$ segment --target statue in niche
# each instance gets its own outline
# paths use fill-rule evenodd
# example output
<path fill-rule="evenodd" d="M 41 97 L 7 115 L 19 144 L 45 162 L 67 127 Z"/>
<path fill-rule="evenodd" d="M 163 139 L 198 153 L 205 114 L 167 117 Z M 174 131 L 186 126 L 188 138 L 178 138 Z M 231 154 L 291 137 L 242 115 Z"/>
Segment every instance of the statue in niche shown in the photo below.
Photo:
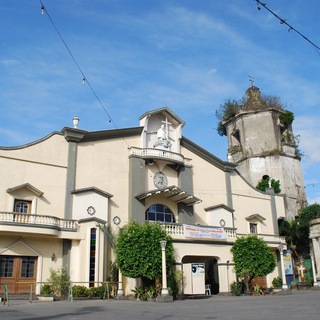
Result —
<path fill-rule="evenodd" d="M 163 122 L 167 125 L 162 124 L 158 130 L 157 133 L 157 141 L 154 145 L 155 148 L 158 148 L 166 150 L 170 150 L 171 145 L 168 132 L 168 125 L 169 123 L 167 121 Z"/>
<path fill-rule="evenodd" d="M 164 125 L 162 124 L 158 130 L 157 132 L 157 136 L 158 140 L 168 140 L 167 135 L 167 133 Z"/>

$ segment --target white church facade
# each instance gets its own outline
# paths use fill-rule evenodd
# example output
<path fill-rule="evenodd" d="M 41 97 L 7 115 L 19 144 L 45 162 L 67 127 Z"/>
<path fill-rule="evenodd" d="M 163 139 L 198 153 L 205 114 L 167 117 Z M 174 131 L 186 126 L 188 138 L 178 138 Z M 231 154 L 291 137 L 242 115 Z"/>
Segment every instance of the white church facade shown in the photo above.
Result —
<path fill-rule="evenodd" d="M 266 287 L 271 287 L 273 278 L 282 275 L 280 245 L 285 245 L 285 239 L 279 236 L 278 220 L 286 217 L 285 198 L 270 191 L 261 193 L 237 171 L 237 164 L 221 160 L 183 136 L 184 121 L 168 108 L 164 107 L 143 114 L 140 118 L 140 126 L 130 128 L 90 132 L 74 127 L 66 127 L 39 140 L 19 147 L 0 147 L 0 252 L 1 266 L 0 283 L 9 283 L 9 292 L 14 293 L 29 292 L 30 288 L 25 282 L 35 282 L 34 293 L 40 293 L 41 283 L 48 280 L 50 268 L 57 269 L 67 265 L 72 282 L 95 286 L 107 279 L 110 273 L 109 266 L 115 259 L 113 248 L 105 231 L 106 227 L 115 236 L 132 218 L 138 222 L 159 221 L 172 238 L 175 252 L 175 268 L 180 269 L 187 263 L 205 263 L 205 282 L 210 284 L 213 293 L 228 292 L 232 281 L 236 280 L 230 249 L 238 236 L 253 233 L 264 239 L 277 258 L 277 268 L 263 280 Z M 123 291 L 125 295 L 131 294 L 136 280 L 123 278 Z"/>

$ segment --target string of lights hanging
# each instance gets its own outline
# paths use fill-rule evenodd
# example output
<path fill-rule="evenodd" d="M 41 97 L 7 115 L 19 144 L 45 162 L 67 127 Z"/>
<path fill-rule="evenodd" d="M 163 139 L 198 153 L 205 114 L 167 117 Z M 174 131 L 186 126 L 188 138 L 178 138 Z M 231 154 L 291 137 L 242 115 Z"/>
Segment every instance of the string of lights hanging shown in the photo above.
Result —
<path fill-rule="evenodd" d="M 254 0 L 257 4 L 257 9 L 260 10 L 262 6 L 264 8 L 279 20 L 281 25 L 282 24 L 285 25 L 289 27 L 288 32 L 293 31 L 297 33 L 299 35 L 305 40 L 313 46 L 318 54 L 319 56 L 320 54 L 320 47 L 318 46 L 304 35 L 287 22 L 286 19 L 283 19 L 276 14 L 275 12 L 268 8 L 266 3 L 262 2 L 259 0 Z"/>

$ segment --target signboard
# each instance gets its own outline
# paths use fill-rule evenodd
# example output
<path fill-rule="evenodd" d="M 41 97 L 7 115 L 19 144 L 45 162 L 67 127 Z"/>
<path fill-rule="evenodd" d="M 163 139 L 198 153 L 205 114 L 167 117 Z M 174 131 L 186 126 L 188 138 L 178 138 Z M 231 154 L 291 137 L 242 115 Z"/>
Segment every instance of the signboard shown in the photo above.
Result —
<path fill-rule="evenodd" d="M 192 275 L 193 277 L 202 276 L 202 278 L 205 272 L 205 267 L 204 263 L 192 263 Z"/>
<path fill-rule="evenodd" d="M 184 224 L 184 233 L 185 237 L 201 239 L 227 240 L 227 235 L 223 228 L 217 227 L 204 227 Z"/>
<path fill-rule="evenodd" d="M 283 250 L 284 266 L 285 271 L 285 275 L 293 275 L 293 268 L 291 254 L 291 250 Z"/>

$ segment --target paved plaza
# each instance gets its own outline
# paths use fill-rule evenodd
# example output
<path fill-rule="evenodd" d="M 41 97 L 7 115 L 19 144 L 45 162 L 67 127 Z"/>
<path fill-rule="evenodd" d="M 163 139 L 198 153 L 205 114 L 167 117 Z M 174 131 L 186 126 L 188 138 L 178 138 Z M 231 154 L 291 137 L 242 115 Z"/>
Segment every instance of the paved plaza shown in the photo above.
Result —
<path fill-rule="evenodd" d="M 320 320 L 320 290 L 310 290 L 308 291 L 295 291 L 288 294 L 279 294 L 271 296 L 243 296 L 239 297 L 223 296 L 212 296 L 208 298 L 196 299 L 190 299 L 168 303 L 146 302 L 141 301 L 93 300 L 86 300 L 43 302 L 36 301 L 32 303 L 25 301 L 19 301 L 11 300 L 9 305 L 4 305 L 2 301 L 0 308 L 0 319 L 11 320 L 48 320 L 52 319 L 65 320 L 96 320 L 100 319 L 121 320 L 127 319 L 134 320 L 200 320 L 204 319 L 209 320 L 236 319 L 247 320 L 256 319 L 265 320 L 276 319 L 287 320 L 297 319 Z"/>

